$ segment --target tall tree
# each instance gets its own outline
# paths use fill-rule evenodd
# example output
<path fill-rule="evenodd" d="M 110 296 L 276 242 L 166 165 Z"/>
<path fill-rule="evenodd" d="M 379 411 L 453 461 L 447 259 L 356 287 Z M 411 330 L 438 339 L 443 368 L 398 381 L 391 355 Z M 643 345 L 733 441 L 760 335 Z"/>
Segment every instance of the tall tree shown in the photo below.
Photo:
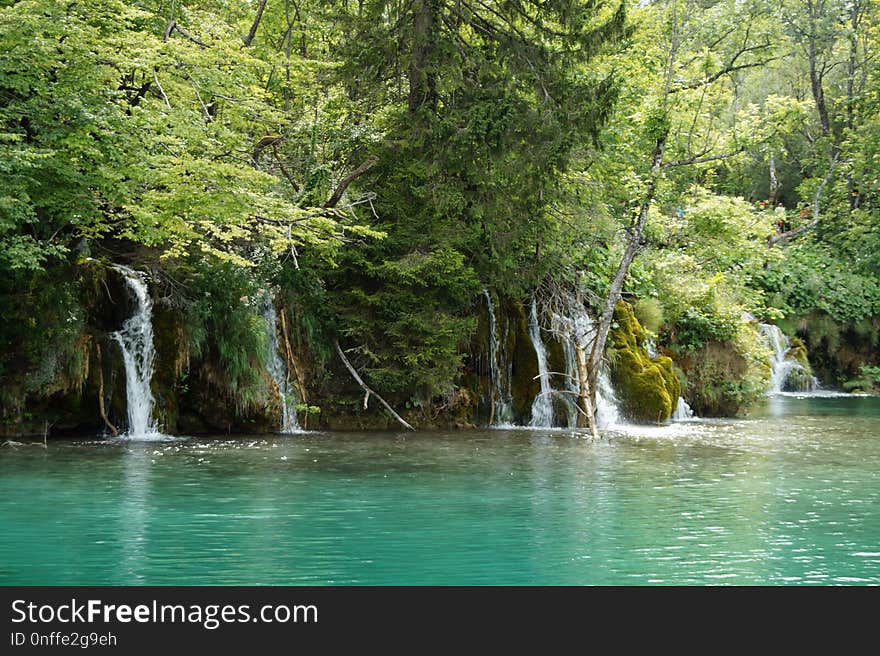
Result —
<path fill-rule="evenodd" d="M 615 3 L 566 1 L 420 0 L 410 3 L 368 0 L 336 16 L 344 34 L 338 53 L 341 77 L 352 102 L 368 116 L 361 158 L 376 154 L 378 163 L 361 180 L 375 196 L 376 226 L 390 237 L 350 256 L 346 267 L 327 279 L 338 295 L 348 343 L 358 349 L 371 376 L 382 380 L 382 389 L 417 389 L 422 397 L 448 391 L 460 368 L 462 338 L 470 332 L 467 310 L 483 285 L 517 296 L 539 281 L 548 264 L 541 256 L 550 225 L 546 211 L 575 148 L 597 136 L 614 102 L 615 85 L 611 77 L 599 75 L 586 65 L 610 44 L 627 36 L 624 8 Z"/>

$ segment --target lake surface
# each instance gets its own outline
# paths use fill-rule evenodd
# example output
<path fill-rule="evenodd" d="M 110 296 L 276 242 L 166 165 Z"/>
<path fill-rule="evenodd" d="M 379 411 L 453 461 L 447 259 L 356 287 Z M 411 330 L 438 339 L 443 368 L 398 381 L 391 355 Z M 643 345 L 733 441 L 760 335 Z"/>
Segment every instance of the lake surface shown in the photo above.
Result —
<path fill-rule="evenodd" d="M 179 440 L 173 442 L 57 441 L 41 447 L 0 448 L 0 584 L 57 585 L 114 584 L 880 584 L 880 398 L 773 398 L 751 420 L 686 422 L 665 427 L 621 427 L 595 442 L 571 431 L 510 430 L 366 434 L 314 433 L 302 435 Z"/>

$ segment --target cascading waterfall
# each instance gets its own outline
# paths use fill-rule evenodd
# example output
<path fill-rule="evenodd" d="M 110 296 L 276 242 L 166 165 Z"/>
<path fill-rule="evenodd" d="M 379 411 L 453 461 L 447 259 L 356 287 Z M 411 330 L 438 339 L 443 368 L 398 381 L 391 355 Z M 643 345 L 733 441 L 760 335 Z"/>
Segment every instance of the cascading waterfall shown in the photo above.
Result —
<path fill-rule="evenodd" d="M 301 431 L 297 418 L 296 410 L 297 396 L 294 387 L 289 383 L 287 367 L 280 353 L 277 326 L 277 314 L 272 300 L 268 296 L 264 299 L 263 310 L 263 316 L 265 320 L 268 343 L 267 369 L 277 387 L 280 396 L 282 413 L 280 431 L 284 434 L 293 434 Z"/>
<path fill-rule="evenodd" d="M 493 426 L 508 426 L 513 424 L 514 417 L 511 394 L 511 369 L 500 347 L 498 338 L 496 317 L 491 295 L 488 290 L 484 290 L 487 306 L 489 322 L 489 345 L 490 349 L 489 362 L 494 420 Z"/>
<path fill-rule="evenodd" d="M 565 388 L 568 393 L 566 396 L 567 419 L 569 428 L 577 427 L 578 417 L 580 411 L 577 404 L 578 395 L 580 394 L 579 381 L 579 375 L 577 359 L 577 352 L 573 339 L 563 339 L 562 341 L 564 358 L 566 367 L 565 376 Z"/>
<path fill-rule="evenodd" d="M 679 397 L 676 408 L 671 417 L 671 421 L 676 422 L 685 421 L 694 418 L 694 411 L 682 397 Z"/>
<path fill-rule="evenodd" d="M 151 381 L 154 371 L 155 350 L 153 342 L 152 303 L 144 275 L 122 265 L 115 265 L 112 267 L 122 275 L 136 302 L 136 308 L 134 314 L 124 322 L 121 330 L 114 332 L 111 336 L 119 345 L 122 353 L 126 379 L 126 389 L 128 424 L 128 437 L 141 437 L 159 434 L 158 427 L 152 418 L 154 399 L 151 389 Z"/>
<path fill-rule="evenodd" d="M 615 393 L 610 377 L 604 365 L 598 375 L 596 389 L 596 417 L 595 421 L 598 428 L 602 429 L 622 423 Z"/>
<path fill-rule="evenodd" d="M 577 427 L 577 415 L 579 411 L 574 400 L 580 392 L 577 356 L 577 348 L 588 350 L 595 337 L 595 324 L 583 304 L 572 297 L 567 299 L 566 306 L 567 316 L 553 315 L 555 332 L 563 336 L 563 349 L 566 365 L 566 389 L 574 394 L 570 394 L 569 427 Z M 599 373 L 595 393 L 595 420 L 597 428 L 606 428 L 620 422 L 620 418 L 617 402 L 607 369 L 603 366 Z"/>
<path fill-rule="evenodd" d="M 552 400 L 553 390 L 551 385 L 548 364 L 547 352 L 542 339 L 538 317 L 536 300 L 533 296 L 532 300 L 529 321 L 529 333 L 537 359 L 540 384 L 540 392 L 534 400 L 532 405 L 530 426 L 544 428 L 553 426 L 554 416 Z"/>
<path fill-rule="evenodd" d="M 791 347 L 790 340 L 776 325 L 760 323 L 758 328 L 772 352 L 771 363 L 771 379 L 768 394 L 775 394 L 785 391 L 811 391 L 819 388 L 818 380 L 814 377 L 801 376 L 797 378 L 802 382 L 794 383 L 792 379 L 792 373 L 798 371 L 803 373 L 804 369 L 799 362 L 787 356 Z"/>

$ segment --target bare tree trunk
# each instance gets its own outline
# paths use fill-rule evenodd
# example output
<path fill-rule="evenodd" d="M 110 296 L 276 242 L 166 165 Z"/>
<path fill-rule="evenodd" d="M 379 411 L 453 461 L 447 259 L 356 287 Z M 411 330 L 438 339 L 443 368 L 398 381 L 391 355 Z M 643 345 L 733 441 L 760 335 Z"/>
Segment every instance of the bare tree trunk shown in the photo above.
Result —
<path fill-rule="evenodd" d="M 578 413 L 578 426 L 589 428 L 594 439 L 598 439 L 598 433 L 595 421 L 595 417 L 593 397 L 592 391 L 593 387 L 590 383 L 590 375 L 586 350 L 580 345 L 575 346 L 576 351 L 579 391 L 578 402 L 581 412 Z"/>
<path fill-rule="evenodd" d="M 769 206 L 772 208 L 776 206 L 781 186 L 778 179 L 775 158 L 775 156 L 771 153 L 769 161 L 769 174 L 770 178 L 769 201 Z"/>
<path fill-rule="evenodd" d="M 819 47 L 818 20 L 822 18 L 821 14 L 824 9 L 824 3 L 813 0 L 807 0 L 807 6 L 809 14 L 809 30 L 807 36 L 807 50 L 811 88 L 811 91 L 819 118 L 822 134 L 825 138 L 830 138 L 831 142 L 829 156 L 833 161 L 839 152 L 838 140 L 833 133 L 824 92 L 824 76 L 827 69 L 825 64 L 819 62 Z"/>
<path fill-rule="evenodd" d="M 282 334 L 285 346 L 285 352 L 287 360 L 294 372 L 295 381 L 300 398 L 302 403 L 308 404 L 308 399 L 304 381 L 303 367 L 292 349 L 289 338 L 289 333 L 286 320 L 286 309 L 282 306 L 280 315 L 281 321 Z"/>
<path fill-rule="evenodd" d="M 614 309 L 620 297 L 628 271 L 634 259 L 643 246 L 643 237 L 649 211 L 655 195 L 657 183 L 662 171 L 667 136 L 665 132 L 657 141 L 652 157 L 652 164 L 649 182 L 636 221 L 628 230 L 627 244 L 604 304 L 588 364 L 589 374 L 588 380 L 591 400 L 595 400 L 595 387 L 613 317 Z"/>
<path fill-rule="evenodd" d="M 850 34 L 849 55 L 847 65 L 846 94 L 846 126 L 848 131 L 851 136 L 855 125 L 855 80 L 858 67 L 858 37 L 863 8 L 861 0 L 852 0 L 850 7 Z M 852 170 L 847 171 L 847 192 L 850 210 L 857 209 L 860 205 L 860 193 L 855 190 Z"/>
<path fill-rule="evenodd" d="M 103 359 L 100 344 L 95 341 L 95 348 L 99 381 L 98 400 L 100 416 L 113 436 L 118 436 L 118 429 L 110 421 L 106 413 L 104 390 Z"/>

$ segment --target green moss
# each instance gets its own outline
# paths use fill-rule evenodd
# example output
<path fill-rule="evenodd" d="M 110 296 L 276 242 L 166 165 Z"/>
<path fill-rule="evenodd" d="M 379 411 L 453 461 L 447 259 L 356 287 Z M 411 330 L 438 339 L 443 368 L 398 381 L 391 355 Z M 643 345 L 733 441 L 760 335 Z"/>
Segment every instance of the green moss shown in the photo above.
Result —
<path fill-rule="evenodd" d="M 621 402 L 623 412 L 632 420 L 648 422 L 663 422 L 669 419 L 677 404 L 681 391 L 681 384 L 673 368 L 673 362 L 669 357 L 661 356 L 651 359 L 645 347 L 646 333 L 636 317 L 631 306 L 620 301 L 615 310 L 613 327 L 610 335 L 611 346 L 614 351 L 612 377 Z"/>
<path fill-rule="evenodd" d="M 800 339 L 795 337 L 791 339 L 791 346 L 786 355 L 787 359 L 797 361 L 801 366 L 801 368 L 792 370 L 788 375 L 785 384 L 786 389 L 797 390 L 808 390 L 813 388 L 813 371 L 808 358 L 806 344 Z"/>

